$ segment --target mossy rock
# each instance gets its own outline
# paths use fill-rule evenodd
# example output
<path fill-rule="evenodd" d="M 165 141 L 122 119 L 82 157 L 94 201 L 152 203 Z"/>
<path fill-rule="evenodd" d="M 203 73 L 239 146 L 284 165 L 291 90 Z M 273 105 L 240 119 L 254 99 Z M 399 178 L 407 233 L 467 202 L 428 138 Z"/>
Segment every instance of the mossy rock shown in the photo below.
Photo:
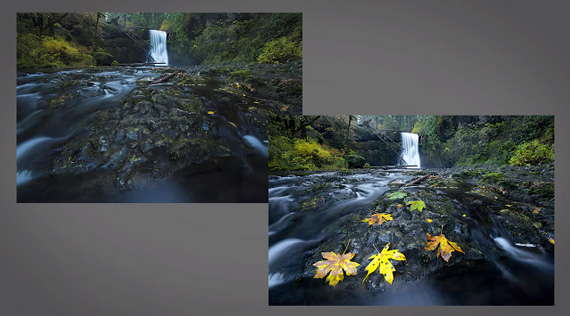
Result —
<path fill-rule="evenodd" d="M 346 159 L 349 168 L 361 168 L 364 166 L 365 162 L 365 158 L 361 156 L 355 155 L 349 155 Z"/>
<path fill-rule="evenodd" d="M 504 174 L 499 172 L 494 172 L 496 173 L 488 173 L 482 176 L 480 182 L 487 183 L 498 183 L 504 180 L 505 176 Z"/>

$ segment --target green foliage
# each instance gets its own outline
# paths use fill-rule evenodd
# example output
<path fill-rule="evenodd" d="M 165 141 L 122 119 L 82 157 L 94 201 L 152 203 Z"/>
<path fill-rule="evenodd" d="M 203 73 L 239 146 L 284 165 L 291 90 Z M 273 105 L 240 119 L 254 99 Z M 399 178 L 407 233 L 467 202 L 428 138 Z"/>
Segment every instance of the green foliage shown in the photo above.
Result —
<path fill-rule="evenodd" d="M 302 45 L 293 41 L 287 37 L 282 37 L 280 38 L 266 43 L 264 47 L 262 52 L 256 60 L 260 63 L 281 63 L 302 58 Z"/>
<path fill-rule="evenodd" d="M 410 201 L 406 203 L 409 207 L 410 205 L 410 211 L 416 210 L 417 209 L 421 213 L 426 206 L 424 202 L 420 200 L 416 200 L 418 201 Z"/>
<path fill-rule="evenodd" d="M 368 168 L 366 169 L 371 168 L 370 164 L 369 163 L 365 163 L 363 167 L 364 168 Z"/>
<path fill-rule="evenodd" d="M 273 14 L 204 14 L 200 15 L 192 14 L 169 23 L 163 23 L 164 28 L 172 29 L 175 41 L 171 44 L 187 49 L 191 58 L 198 62 L 210 64 L 225 62 L 250 63 L 257 62 L 280 62 L 288 60 L 299 59 L 302 53 L 301 48 L 302 37 L 301 39 L 302 22 L 300 14 L 277 13 Z M 183 33 L 178 29 L 184 29 Z"/>
<path fill-rule="evenodd" d="M 434 135 L 428 137 L 428 143 L 434 145 L 428 149 L 433 152 L 440 151 L 440 156 L 448 165 L 465 166 L 471 166 L 481 164 L 498 166 L 511 164 L 516 165 L 535 164 L 540 161 L 545 162 L 553 161 L 554 121 L 552 116 L 467 116 L 463 117 L 452 117 L 456 127 L 443 128 L 444 138 L 439 138 L 435 141 L 431 141 L 430 137 L 435 137 L 439 119 L 431 118 L 430 128 L 434 131 Z M 534 141 L 537 141 L 543 145 L 532 145 Z M 447 128 L 454 131 L 451 135 L 447 132 Z M 441 141 L 448 137 L 446 141 Z"/>
<path fill-rule="evenodd" d="M 52 68 L 75 67 L 87 66 L 86 62 L 89 61 L 89 55 L 85 49 L 71 43 L 59 37 L 45 36 L 38 36 L 34 34 L 18 34 L 17 39 L 17 68 Z"/>
<path fill-rule="evenodd" d="M 532 140 L 534 141 L 524 143 L 518 146 L 514 153 L 514 155 L 509 161 L 510 164 L 516 166 L 524 166 L 537 165 L 545 163 L 549 163 L 554 161 L 554 150 L 553 146 L 549 146 L 545 144 L 540 143 L 539 140 Z"/>
<path fill-rule="evenodd" d="M 396 200 L 405 198 L 408 195 L 404 192 L 402 191 L 398 191 L 387 195 L 387 197 L 391 200 Z"/>
<path fill-rule="evenodd" d="M 344 168 L 345 162 L 339 153 L 333 150 L 325 148 L 317 143 L 313 140 L 294 139 L 290 139 L 284 136 L 275 136 L 269 135 L 269 171 L 275 171 L 298 170 L 331 170 Z"/>

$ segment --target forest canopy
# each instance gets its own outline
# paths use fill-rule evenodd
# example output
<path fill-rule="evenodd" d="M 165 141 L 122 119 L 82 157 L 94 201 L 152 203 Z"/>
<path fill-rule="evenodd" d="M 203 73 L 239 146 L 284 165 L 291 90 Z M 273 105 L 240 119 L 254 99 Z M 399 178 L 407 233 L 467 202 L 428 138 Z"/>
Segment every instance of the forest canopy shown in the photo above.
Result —
<path fill-rule="evenodd" d="M 17 68 L 54 68 L 116 65 L 120 63 L 144 62 L 149 43 L 148 30 L 153 29 L 167 32 L 169 54 L 176 65 L 185 65 L 228 63 L 281 63 L 302 59 L 302 15 L 297 13 L 103 13 L 19 13 L 17 17 Z"/>
<path fill-rule="evenodd" d="M 529 166 L 554 162 L 554 116 L 404 116 L 340 115 L 338 116 L 286 116 L 276 117 L 270 125 L 270 148 L 269 165 L 271 171 L 300 170 L 326 170 L 388 165 L 398 165 L 398 147 L 401 131 L 419 134 L 419 147 L 422 164 L 428 167 L 441 167 L 486 165 L 501 166 Z"/>

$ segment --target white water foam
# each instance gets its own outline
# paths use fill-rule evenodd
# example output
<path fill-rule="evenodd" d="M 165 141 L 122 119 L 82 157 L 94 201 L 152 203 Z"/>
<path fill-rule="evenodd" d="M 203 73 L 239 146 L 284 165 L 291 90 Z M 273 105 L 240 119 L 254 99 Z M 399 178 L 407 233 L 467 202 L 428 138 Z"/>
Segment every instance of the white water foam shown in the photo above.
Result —
<path fill-rule="evenodd" d="M 33 148 L 37 146 L 38 144 L 54 139 L 50 137 L 38 137 L 33 139 L 32 139 L 25 142 L 17 146 L 17 157 L 18 159 L 22 157 Z"/>
<path fill-rule="evenodd" d="M 284 280 L 283 274 L 279 273 L 273 273 L 275 274 L 270 274 L 268 278 L 268 287 L 271 288 L 275 286 L 280 284 L 285 283 L 285 278 Z"/>
<path fill-rule="evenodd" d="M 244 135 L 243 138 L 249 146 L 253 147 L 255 149 L 264 157 L 268 157 L 268 147 L 263 144 L 260 140 L 255 137 L 251 135 Z"/>
<path fill-rule="evenodd" d="M 33 176 L 31 171 L 27 170 L 25 170 L 17 172 L 17 186 L 20 185 L 24 184 L 28 182 L 33 179 Z"/>
<path fill-rule="evenodd" d="M 501 237 L 498 237 L 493 239 L 500 248 L 504 250 L 510 257 L 517 261 L 538 267 L 543 269 L 550 270 L 554 269 L 553 265 L 545 260 L 540 256 L 536 254 L 520 249 L 514 246 L 506 239 Z"/>
<path fill-rule="evenodd" d="M 268 259 L 269 265 L 270 265 L 281 256 L 284 255 L 282 254 L 294 245 L 302 242 L 304 241 L 300 239 L 290 238 L 291 239 L 286 239 L 275 244 L 269 249 L 268 254 Z"/>

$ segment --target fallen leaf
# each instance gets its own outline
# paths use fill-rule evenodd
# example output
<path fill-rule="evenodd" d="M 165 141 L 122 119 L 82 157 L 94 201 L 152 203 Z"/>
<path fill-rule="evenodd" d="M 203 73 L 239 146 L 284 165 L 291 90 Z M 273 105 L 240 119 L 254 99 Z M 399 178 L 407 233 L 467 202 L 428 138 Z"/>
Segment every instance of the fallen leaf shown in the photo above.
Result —
<path fill-rule="evenodd" d="M 405 256 L 396 249 L 392 250 L 388 250 L 390 243 L 388 243 L 383 249 L 381 253 L 372 256 L 368 259 L 373 261 L 364 269 L 368 271 L 368 273 L 362 282 L 364 282 L 369 275 L 378 269 L 380 265 L 379 273 L 383 275 L 386 281 L 392 284 L 393 278 L 393 272 L 395 269 L 389 260 L 391 259 L 398 260 L 406 260 Z"/>
<path fill-rule="evenodd" d="M 408 195 L 405 192 L 399 191 L 387 195 L 387 197 L 391 200 L 401 199 L 406 197 Z"/>
<path fill-rule="evenodd" d="M 207 114 L 212 115 L 216 112 L 213 111 L 208 111 Z"/>
<path fill-rule="evenodd" d="M 553 244 L 555 244 L 555 242 L 553 238 L 549 238 L 549 242 Z"/>
<path fill-rule="evenodd" d="M 425 220 L 429 223 L 430 223 L 434 220 L 432 220 L 428 218 Z"/>
<path fill-rule="evenodd" d="M 343 255 L 339 255 L 333 252 L 321 252 L 323 258 L 328 259 L 325 261 L 319 261 L 312 265 L 318 268 L 316 272 L 315 278 L 322 278 L 329 274 L 326 280 L 327 280 L 332 287 L 336 286 L 339 282 L 343 280 L 344 277 L 343 268 L 347 276 L 358 274 L 356 269 L 359 265 L 358 263 L 349 261 L 354 257 L 355 253 L 348 253 Z"/>
<path fill-rule="evenodd" d="M 370 225 L 377 223 L 380 225 L 385 222 L 392 220 L 394 220 L 393 219 L 390 214 L 384 213 L 375 213 L 369 218 L 364 219 L 363 222 L 367 222 Z"/>
<path fill-rule="evenodd" d="M 428 241 L 426 241 L 427 245 L 425 246 L 425 250 L 434 250 L 438 248 L 437 256 L 441 256 L 447 263 L 451 256 L 451 252 L 458 251 L 464 253 L 458 245 L 454 242 L 449 241 L 442 233 L 438 236 L 431 236 L 427 232 L 427 237 Z M 438 247 L 439 244 L 439 249 Z"/>
<path fill-rule="evenodd" d="M 410 211 L 412 211 L 416 209 L 421 212 L 422 212 L 423 208 L 427 207 L 426 206 L 424 202 L 420 200 L 416 201 L 411 201 L 407 202 L 407 205 L 410 206 Z"/>

